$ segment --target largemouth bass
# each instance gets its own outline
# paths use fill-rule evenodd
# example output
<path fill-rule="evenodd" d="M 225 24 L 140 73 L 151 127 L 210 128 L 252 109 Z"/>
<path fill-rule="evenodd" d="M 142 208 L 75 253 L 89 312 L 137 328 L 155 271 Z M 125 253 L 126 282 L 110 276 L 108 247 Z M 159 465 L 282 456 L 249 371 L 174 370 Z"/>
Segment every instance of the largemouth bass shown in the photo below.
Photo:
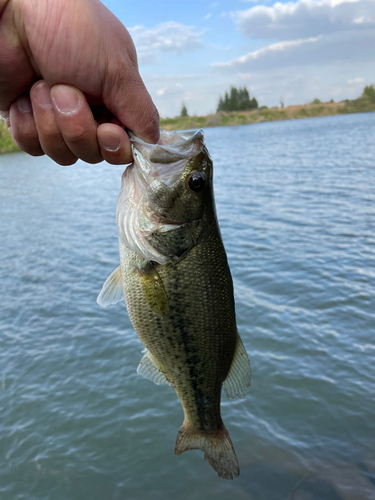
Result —
<path fill-rule="evenodd" d="M 232 280 L 217 220 L 213 189 L 213 164 L 205 145 L 203 133 L 169 132 L 161 130 L 161 144 L 149 145 L 130 133 L 134 161 L 124 172 L 116 210 L 120 252 L 120 265 L 107 279 L 98 298 L 98 303 L 103 306 L 113 304 L 124 298 L 132 324 L 146 349 L 138 367 L 138 373 L 157 384 L 172 384 L 182 404 L 185 418 L 176 440 L 175 453 L 179 455 L 188 449 L 201 449 L 205 454 L 205 458 L 221 478 L 230 479 L 239 475 L 238 461 L 230 438 L 221 418 L 220 407 L 222 386 L 229 398 L 243 397 L 249 389 L 251 376 L 249 360 L 236 326 Z"/>

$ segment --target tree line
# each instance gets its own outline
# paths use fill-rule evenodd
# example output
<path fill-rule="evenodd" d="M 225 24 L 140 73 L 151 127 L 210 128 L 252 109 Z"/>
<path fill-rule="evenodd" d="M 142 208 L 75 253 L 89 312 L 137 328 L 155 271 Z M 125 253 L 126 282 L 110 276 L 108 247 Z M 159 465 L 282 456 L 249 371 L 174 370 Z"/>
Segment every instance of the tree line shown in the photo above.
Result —
<path fill-rule="evenodd" d="M 254 96 L 251 100 L 250 95 L 246 87 L 240 88 L 242 87 L 237 88 L 232 86 L 229 92 L 225 92 L 224 97 L 220 96 L 219 103 L 218 102 L 217 112 L 222 111 L 244 111 L 258 108 L 258 103 Z"/>
<path fill-rule="evenodd" d="M 242 87 L 237 88 L 232 86 L 229 92 L 225 92 L 224 97 L 220 96 L 219 102 L 217 108 L 217 112 L 224 111 L 244 111 L 258 108 L 258 102 L 254 96 L 251 100 L 250 95 L 246 87 L 240 88 Z M 375 100 L 375 85 L 373 84 L 365 87 L 362 93 L 362 97 L 366 97 Z M 185 103 L 183 104 L 180 116 L 185 117 L 189 116 Z M 310 104 L 322 104 L 321 99 L 315 98 Z M 284 107 L 283 102 L 280 107 Z M 329 101 L 333 103 L 333 100 Z"/>

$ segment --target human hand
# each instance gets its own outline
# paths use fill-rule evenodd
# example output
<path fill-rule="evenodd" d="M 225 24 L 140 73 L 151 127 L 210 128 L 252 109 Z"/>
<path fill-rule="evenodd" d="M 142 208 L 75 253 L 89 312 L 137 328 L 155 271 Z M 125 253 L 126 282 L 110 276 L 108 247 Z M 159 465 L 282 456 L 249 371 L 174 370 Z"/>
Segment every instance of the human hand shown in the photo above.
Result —
<path fill-rule="evenodd" d="M 130 35 L 118 19 L 98 0 L 0 0 L 0 110 L 17 145 L 24 151 L 35 156 L 46 154 L 61 165 L 72 165 L 79 158 L 90 163 L 97 163 L 104 159 L 110 163 L 117 164 L 129 163 L 132 159 L 129 139 L 123 127 L 128 128 L 145 141 L 155 143 L 159 140 L 159 116 L 138 72 L 136 52 Z"/>

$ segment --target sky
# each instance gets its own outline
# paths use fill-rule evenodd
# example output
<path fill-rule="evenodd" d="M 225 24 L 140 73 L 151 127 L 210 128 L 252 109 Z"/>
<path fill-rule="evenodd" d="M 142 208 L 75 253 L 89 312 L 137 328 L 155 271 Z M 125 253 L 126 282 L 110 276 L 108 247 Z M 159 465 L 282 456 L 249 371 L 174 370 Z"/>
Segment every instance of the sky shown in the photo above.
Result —
<path fill-rule="evenodd" d="M 366 85 L 375 84 L 375 0 L 300 0 L 275 3 L 271 0 L 233 0 L 227 1 L 191 0 L 187 2 L 143 0 L 128 2 L 121 0 L 103 0 L 104 4 L 118 17 L 131 33 L 137 50 L 140 73 L 162 117 L 171 117 L 179 115 L 184 102 L 190 115 L 203 115 L 215 112 L 220 96 L 232 86 L 246 86 L 251 97 L 255 96 L 260 105 L 279 106 L 281 101 L 286 105 L 310 103 L 315 97 L 325 101 L 357 98 Z"/>

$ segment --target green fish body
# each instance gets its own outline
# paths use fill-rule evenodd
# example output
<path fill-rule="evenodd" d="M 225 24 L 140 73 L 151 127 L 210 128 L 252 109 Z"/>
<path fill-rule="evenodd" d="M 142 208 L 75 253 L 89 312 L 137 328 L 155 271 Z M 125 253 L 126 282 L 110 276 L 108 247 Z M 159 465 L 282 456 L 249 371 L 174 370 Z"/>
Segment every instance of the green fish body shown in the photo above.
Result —
<path fill-rule="evenodd" d="M 236 326 L 232 279 L 216 216 L 212 180 L 212 162 L 204 143 L 202 130 L 193 134 L 161 131 L 162 145 L 149 145 L 132 135 L 134 163 L 125 171 L 117 207 L 117 221 L 120 245 L 120 265 L 107 280 L 98 298 L 98 303 L 104 306 L 118 302 L 124 296 L 129 316 L 138 335 L 146 349 L 137 372 L 157 384 L 171 384 L 180 399 L 185 415 L 185 419 L 176 439 L 175 453 L 180 454 L 187 450 L 198 448 L 204 451 L 205 458 L 222 478 L 231 479 L 239 475 L 239 466 L 229 435 L 222 421 L 220 411 L 221 391 L 223 386 L 229 398 L 245 396 L 250 384 L 250 364 Z"/>

